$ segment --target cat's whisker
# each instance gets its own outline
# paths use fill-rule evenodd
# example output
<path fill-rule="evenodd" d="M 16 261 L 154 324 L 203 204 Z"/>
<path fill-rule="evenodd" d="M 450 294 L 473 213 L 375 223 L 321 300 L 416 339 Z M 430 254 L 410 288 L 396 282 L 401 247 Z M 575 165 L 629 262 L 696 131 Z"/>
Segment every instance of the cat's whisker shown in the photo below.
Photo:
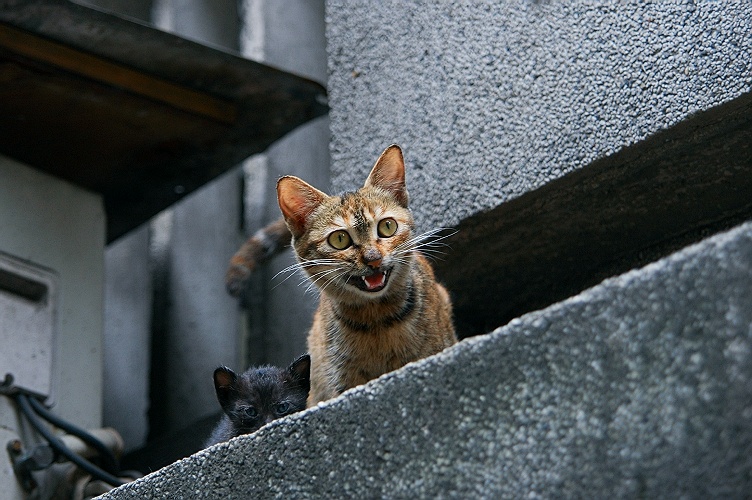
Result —
<path fill-rule="evenodd" d="M 279 286 L 286 282 L 289 279 L 298 274 L 294 271 L 303 271 L 303 266 L 299 267 L 296 267 L 290 266 L 291 269 L 289 269 L 285 272 L 289 273 L 285 278 L 276 284 L 274 285 L 273 289 L 275 289 Z M 283 272 L 284 271 L 280 271 L 272 277 L 272 281 L 273 280 Z"/>
<path fill-rule="evenodd" d="M 419 250 L 425 257 L 433 261 L 444 261 L 446 256 L 446 252 L 428 252 L 422 249 L 420 250 Z"/>
<path fill-rule="evenodd" d="M 316 259 L 308 261 L 295 263 L 281 270 L 272 277 L 272 281 L 285 272 L 289 274 L 283 280 L 276 284 L 273 288 L 275 288 L 285 282 L 293 276 L 299 271 L 305 275 L 305 269 L 317 266 L 335 265 L 340 264 L 340 261 L 333 259 Z M 302 281 L 298 286 L 303 283 Z"/>
<path fill-rule="evenodd" d="M 335 265 L 340 263 L 335 259 L 316 259 L 308 261 L 302 262 L 297 262 L 290 265 L 281 270 L 274 275 L 271 279 L 274 279 L 281 274 L 305 270 L 303 269 L 319 265 Z"/>
<path fill-rule="evenodd" d="M 318 288 L 321 292 L 325 291 L 331 285 L 335 285 L 334 290 L 338 292 L 337 295 L 341 295 L 339 293 L 342 289 L 342 284 L 346 282 L 349 274 L 345 268 L 344 270 L 344 266 L 341 266 L 335 270 L 340 271 L 334 276 L 326 276 L 326 282 Z"/>
<path fill-rule="evenodd" d="M 427 254 L 431 254 L 431 252 L 443 254 L 437 247 L 449 248 L 448 244 L 441 242 L 457 233 L 457 231 L 450 228 L 436 228 L 417 235 L 409 239 L 396 247 L 394 253 L 398 255 L 406 254 L 416 250 L 420 250 Z M 451 232 L 434 237 L 445 231 L 451 231 Z"/>
<path fill-rule="evenodd" d="M 393 255 L 401 256 L 402 255 L 406 255 L 419 250 L 424 254 L 444 255 L 448 252 L 438 248 L 435 248 L 431 245 L 416 245 L 409 248 L 402 249 L 393 253 Z"/>
<path fill-rule="evenodd" d="M 285 271 L 289 273 L 285 278 L 276 284 L 274 285 L 273 289 L 283 284 L 284 283 L 293 276 L 297 275 L 294 271 L 298 270 L 296 269 L 292 269 L 287 271 Z M 276 279 L 282 272 L 281 270 L 280 272 L 276 273 L 272 278 L 272 280 Z"/>
<path fill-rule="evenodd" d="M 340 285 L 337 290 L 341 290 L 341 285 L 338 281 L 342 281 L 342 284 L 346 283 L 347 281 L 348 274 L 345 272 L 344 271 L 341 275 L 336 278 L 336 279 L 338 283 L 336 284 Z"/>
<path fill-rule="evenodd" d="M 316 273 L 310 277 L 310 281 L 309 285 L 306 290 L 306 293 L 312 289 L 312 288 L 317 287 L 322 291 L 330 284 L 335 280 L 346 274 L 339 268 L 334 268 L 323 271 Z M 336 275 L 333 279 L 329 276 L 336 273 Z M 324 281 L 323 285 L 319 285 L 319 282 L 323 280 Z"/>
<path fill-rule="evenodd" d="M 341 290 L 344 283 L 346 283 L 348 277 L 348 273 L 343 271 L 339 274 L 333 278 L 328 281 L 322 289 L 322 291 L 330 285 L 335 285 L 334 288 L 336 290 Z"/>
<path fill-rule="evenodd" d="M 439 243 L 455 235 L 458 231 L 452 228 L 439 228 L 423 233 L 416 238 L 420 245 L 430 245 L 449 246 L 447 243 Z"/>
<path fill-rule="evenodd" d="M 315 294 L 320 293 L 321 289 L 312 282 L 309 282 L 308 285 L 304 291 L 305 294 L 309 293 L 313 293 Z"/>
<path fill-rule="evenodd" d="M 445 230 L 447 228 L 436 228 L 417 235 L 412 236 L 411 238 L 399 245 L 399 247 L 406 246 L 410 246 L 420 242 L 425 241 Z M 448 237 L 448 235 L 443 237 Z M 437 239 L 442 239 L 441 237 Z"/>
<path fill-rule="evenodd" d="M 308 280 L 304 281 L 309 281 L 315 284 L 319 281 L 326 278 L 327 275 L 338 272 L 338 268 L 332 268 L 334 269 L 329 269 L 317 272 L 310 276 Z"/>
<path fill-rule="evenodd" d="M 424 255 L 442 256 L 446 255 L 447 250 L 451 248 L 448 244 L 442 243 L 427 242 L 422 244 L 417 245 L 411 250 L 417 250 L 421 251 Z"/>

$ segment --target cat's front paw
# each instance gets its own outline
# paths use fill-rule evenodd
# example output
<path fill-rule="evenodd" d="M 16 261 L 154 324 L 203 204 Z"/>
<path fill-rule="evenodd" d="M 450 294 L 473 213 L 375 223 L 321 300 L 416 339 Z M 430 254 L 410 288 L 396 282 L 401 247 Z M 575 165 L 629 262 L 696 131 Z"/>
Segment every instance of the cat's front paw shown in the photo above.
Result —
<path fill-rule="evenodd" d="M 248 267 L 237 264 L 231 264 L 228 268 L 225 277 L 226 291 L 234 297 L 239 297 L 245 289 L 251 274 L 251 271 Z"/>

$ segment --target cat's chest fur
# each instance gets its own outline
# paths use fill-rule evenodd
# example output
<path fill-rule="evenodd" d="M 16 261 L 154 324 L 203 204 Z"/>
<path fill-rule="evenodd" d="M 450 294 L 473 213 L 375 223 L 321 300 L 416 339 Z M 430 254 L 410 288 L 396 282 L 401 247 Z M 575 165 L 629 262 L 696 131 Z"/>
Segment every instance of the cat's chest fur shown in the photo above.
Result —
<path fill-rule="evenodd" d="M 421 348 L 419 340 L 421 335 L 417 328 L 421 325 L 420 311 L 424 303 L 412 285 L 405 295 L 404 300 L 395 300 L 393 304 L 379 304 L 373 307 L 351 308 L 329 302 L 322 304 L 322 314 L 326 319 L 323 327 L 329 354 L 334 357 L 340 371 L 351 374 L 350 378 L 369 380 L 404 365 L 406 359 L 417 357 Z M 344 386 L 353 386 L 350 382 Z"/>
<path fill-rule="evenodd" d="M 410 362 L 435 354 L 456 342 L 451 317 L 451 305 L 445 290 L 434 281 L 429 265 L 422 256 L 416 255 L 413 270 L 407 283 L 397 288 L 397 292 L 387 300 L 364 306 L 349 307 L 322 296 L 308 340 L 309 351 L 319 362 L 313 365 L 312 383 L 309 405 L 335 396 L 350 388 L 363 384 Z"/>

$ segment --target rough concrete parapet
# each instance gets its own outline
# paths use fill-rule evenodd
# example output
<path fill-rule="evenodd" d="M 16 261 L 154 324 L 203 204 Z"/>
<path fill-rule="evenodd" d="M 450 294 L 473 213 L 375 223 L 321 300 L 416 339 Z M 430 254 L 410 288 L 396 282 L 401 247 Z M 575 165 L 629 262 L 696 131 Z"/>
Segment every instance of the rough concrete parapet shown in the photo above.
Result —
<path fill-rule="evenodd" d="M 491 334 L 467 340 L 437 356 L 409 365 L 316 408 L 275 422 L 251 436 L 244 436 L 192 456 L 104 496 L 110 500 L 133 498 L 266 498 L 270 497 L 371 498 L 585 498 L 745 497 L 752 489 L 752 246 L 752 223 L 747 223 L 638 270 L 616 277 L 565 301 L 524 316 Z"/>

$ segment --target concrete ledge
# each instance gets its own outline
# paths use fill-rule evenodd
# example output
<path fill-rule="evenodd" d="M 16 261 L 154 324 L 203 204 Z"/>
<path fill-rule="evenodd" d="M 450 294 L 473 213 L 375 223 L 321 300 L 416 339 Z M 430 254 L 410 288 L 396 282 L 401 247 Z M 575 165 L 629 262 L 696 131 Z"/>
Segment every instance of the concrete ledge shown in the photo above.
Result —
<path fill-rule="evenodd" d="M 638 270 L 616 277 L 552 307 L 523 316 L 489 335 L 466 340 L 439 355 L 405 367 L 316 408 L 276 422 L 256 433 L 208 449 L 103 496 L 107 499 L 148 498 L 388 497 L 470 497 L 741 497 L 752 491 L 752 292 L 752 223 L 747 223 Z"/>

